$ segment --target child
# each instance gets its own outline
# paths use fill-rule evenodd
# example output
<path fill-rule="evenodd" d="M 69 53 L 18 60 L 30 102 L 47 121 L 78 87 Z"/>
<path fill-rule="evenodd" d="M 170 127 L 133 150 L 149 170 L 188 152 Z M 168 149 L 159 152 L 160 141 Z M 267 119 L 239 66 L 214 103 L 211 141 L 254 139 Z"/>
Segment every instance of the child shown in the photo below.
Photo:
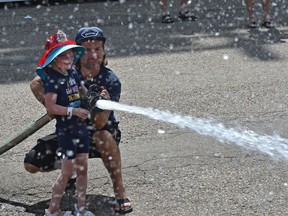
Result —
<path fill-rule="evenodd" d="M 90 111 L 80 108 L 80 95 L 86 95 L 87 89 L 81 83 L 76 70 L 72 66 L 79 58 L 83 56 L 85 52 L 85 48 L 77 45 L 74 41 L 68 40 L 64 32 L 58 30 L 57 33 L 48 38 L 45 47 L 46 51 L 40 60 L 36 72 L 42 79 L 44 83 L 45 93 L 45 106 L 49 115 L 53 115 L 56 120 L 56 132 L 61 154 L 61 160 L 62 166 L 61 173 L 53 187 L 52 197 L 50 203 L 49 208 L 45 210 L 45 216 L 50 216 L 71 215 L 67 212 L 61 212 L 60 207 L 61 199 L 68 181 L 72 175 L 76 170 L 77 178 L 76 186 L 77 190 L 77 205 L 75 205 L 75 215 L 84 216 L 95 215 L 89 211 L 85 210 L 87 182 L 87 168 L 89 148 L 89 137 L 85 119 L 88 117 Z"/>

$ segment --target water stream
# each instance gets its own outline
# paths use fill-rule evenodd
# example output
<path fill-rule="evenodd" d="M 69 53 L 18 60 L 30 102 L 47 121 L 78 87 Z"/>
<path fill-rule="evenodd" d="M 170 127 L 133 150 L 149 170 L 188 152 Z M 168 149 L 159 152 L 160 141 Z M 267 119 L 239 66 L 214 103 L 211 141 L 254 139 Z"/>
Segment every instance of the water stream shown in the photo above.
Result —
<path fill-rule="evenodd" d="M 230 128 L 226 127 L 221 123 L 213 120 L 197 118 L 192 116 L 182 115 L 174 113 L 167 111 L 163 111 L 151 108 L 146 108 L 135 106 L 128 105 L 106 100 L 98 100 L 96 106 L 99 108 L 106 110 L 111 110 L 120 111 L 142 115 L 149 117 L 149 118 L 174 124 L 182 128 L 187 128 L 191 129 L 199 134 L 209 136 L 214 138 L 221 142 L 229 143 L 233 143 L 246 149 L 258 151 L 267 154 L 275 159 L 281 159 L 288 160 L 288 139 L 282 138 L 277 135 L 272 136 L 270 135 L 261 135 L 256 133 L 251 130 L 246 129 L 238 127 L 236 128 Z"/>

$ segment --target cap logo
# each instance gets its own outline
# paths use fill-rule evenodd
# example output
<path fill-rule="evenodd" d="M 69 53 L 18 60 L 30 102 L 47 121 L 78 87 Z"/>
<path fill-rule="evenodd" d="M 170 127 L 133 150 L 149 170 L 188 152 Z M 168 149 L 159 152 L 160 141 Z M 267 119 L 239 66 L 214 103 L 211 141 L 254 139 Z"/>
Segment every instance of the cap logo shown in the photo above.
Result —
<path fill-rule="evenodd" d="M 90 29 L 92 28 L 84 30 L 81 34 L 81 36 L 85 38 L 90 37 L 96 37 L 99 33 L 100 32 L 96 29 Z"/>

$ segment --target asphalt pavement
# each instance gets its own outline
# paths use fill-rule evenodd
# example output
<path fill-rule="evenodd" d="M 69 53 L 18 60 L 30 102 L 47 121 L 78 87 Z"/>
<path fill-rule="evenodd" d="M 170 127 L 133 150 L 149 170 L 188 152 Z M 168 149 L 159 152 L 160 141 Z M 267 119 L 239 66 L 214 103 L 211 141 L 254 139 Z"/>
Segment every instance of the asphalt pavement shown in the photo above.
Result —
<path fill-rule="evenodd" d="M 199 17 L 197 22 L 182 22 L 178 20 L 169 25 L 161 23 L 158 0 L 148 1 L 125 0 L 127 1 L 91 1 L 67 3 L 63 2 L 51 5 L 19 5 L 0 8 L 0 27 L 1 31 L 0 46 L 0 120 L 0 140 L 2 144 L 44 114 L 46 110 L 34 98 L 29 88 L 29 82 L 35 75 L 36 64 L 43 51 L 45 39 L 59 27 L 73 39 L 78 28 L 88 25 L 95 25 L 102 28 L 107 38 L 106 47 L 108 66 L 117 73 L 122 83 L 121 103 L 160 110 L 201 119 L 212 119 L 230 128 L 239 128 L 253 131 L 264 136 L 276 134 L 284 138 L 288 138 L 287 62 L 288 52 L 288 9 L 286 0 L 273 1 L 272 14 L 278 28 L 268 30 L 261 28 L 252 30 L 246 29 L 247 19 L 246 8 L 242 1 L 200 0 L 192 1 L 191 6 Z M 122 132 L 121 150 L 124 182 L 134 209 L 130 216 L 163 215 L 196 216 L 265 215 L 281 216 L 288 215 L 288 178 L 287 157 L 276 161 L 276 156 L 267 154 L 261 151 L 261 145 L 253 150 L 243 148 L 235 142 L 221 142 L 221 137 L 200 134 L 193 130 L 159 120 L 154 120 L 142 115 L 118 111 L 116 115 L 119 121 Z M 24 154 L 35 145 L 37 139 L 53 131 L 55 122 L 51 122 L 20 144 L 0 156 L 0 215 L 20 216 L 43 215 L 51 197 L 52 185 L 60 172 L 30 174 L 23 169 Z M 89 209 L 98 216 L 114 215 L 111 209 L 111 202 L 113 195 L 111 181 L 100 159 L 89 159 L 89 178 L 87 196 Z M 61 208 L 69 210 L 73 205 L 73 198 L 64 196 Z M 177 16 L 178 1 L 173 0 L 172 15 Z M 261 5 L 257 5 L 257 16 L 261 22 Z"/>

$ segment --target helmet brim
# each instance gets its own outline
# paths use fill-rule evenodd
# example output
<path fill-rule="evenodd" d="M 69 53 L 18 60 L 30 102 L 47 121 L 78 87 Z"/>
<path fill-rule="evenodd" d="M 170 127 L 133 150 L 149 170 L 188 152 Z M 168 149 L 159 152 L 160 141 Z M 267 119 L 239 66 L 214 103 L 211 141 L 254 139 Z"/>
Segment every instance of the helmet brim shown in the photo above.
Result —
<path fill-rule="evenodd" d="M 73 64 L 74 64 L 84 55 L 86 50 L 84 47 L 77 45 L 62 45 L 64 46 L 57 47 L 50 52 L 47 56 L 46 60 L 45 61 L 42 65 L 38 66 L 36 70 L 37 75 L 41 77 L 43 80 L 45 79 L 47 75 L 45 71 L 43 69 L 49 65 L 57 56 L 66 51 L 70 49 L 72 49 L 76 52 L 75 53 Z"/>

